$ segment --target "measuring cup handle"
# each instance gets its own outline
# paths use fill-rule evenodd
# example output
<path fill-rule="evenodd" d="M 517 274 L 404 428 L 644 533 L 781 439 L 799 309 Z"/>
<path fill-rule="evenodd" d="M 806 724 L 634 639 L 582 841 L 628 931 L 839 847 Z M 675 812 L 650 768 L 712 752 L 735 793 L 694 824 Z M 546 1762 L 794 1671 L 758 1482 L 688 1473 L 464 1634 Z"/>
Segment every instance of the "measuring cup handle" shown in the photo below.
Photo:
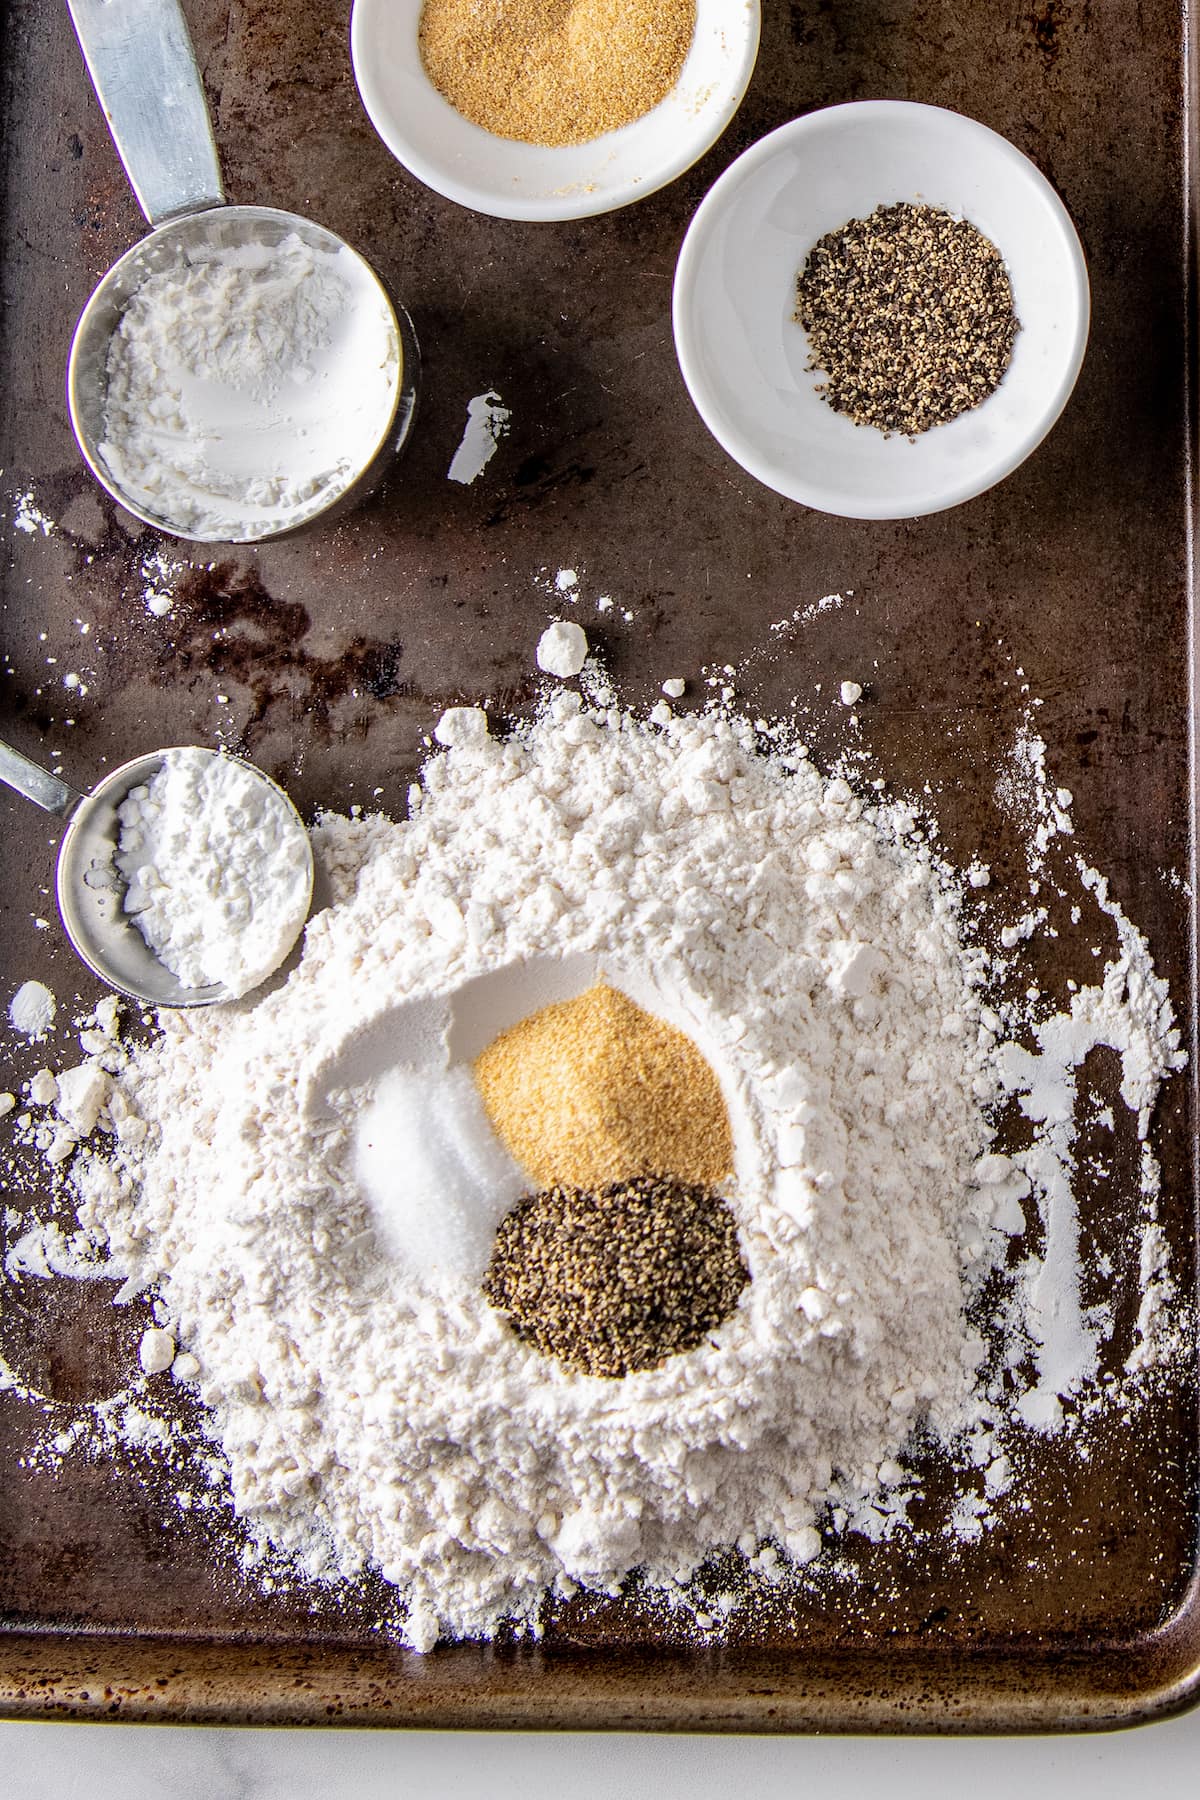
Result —
<path fill-rule="evenodd" d="M 207 104 L 187 25 L 177 0 L 68 0 L 69 8 L 93 85 L 138 202 L 152 226 L 182 214 L 224 204 L 224 193 Z"/>
<path fill-rule="evenodd" d="M 72 812 L 82 799 L 80 794 L 63 781 L 0 740 L 0 781 L 53 815 L 65 816 Z"/>

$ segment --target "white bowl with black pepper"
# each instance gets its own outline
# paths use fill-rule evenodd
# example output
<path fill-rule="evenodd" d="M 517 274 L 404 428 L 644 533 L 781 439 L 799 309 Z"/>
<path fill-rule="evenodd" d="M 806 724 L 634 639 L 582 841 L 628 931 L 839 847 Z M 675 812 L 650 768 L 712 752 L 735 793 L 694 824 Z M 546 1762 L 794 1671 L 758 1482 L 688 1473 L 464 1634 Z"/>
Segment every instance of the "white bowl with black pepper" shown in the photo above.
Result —
<path fill-rule="evenodd" d="M 351 20 L 351 60 L 363 105 L 381 139 L 400 163 L 434 191 L 474 211 L 514 220 L 557 222 L 604 213 L 650 195 L 678 177 L 711 147 L 733 117 L 753 73 L 760 33 L 760 0 L 694 0 L 695 25 L 688 36 L 689 0 L 644 0 L 641 10 L 630 0 L 605 34 L 606 13 L 581 7 L 560 28 L 537 17 L 538 0 L 521 0 L 503 10 L 459 0 L 355 0 Z M 526 59 L 517 53 L 526 38 L 534 47 Z"/>
<path fill-rule="evenodd" d="M 764 485 L 809 507 L 842 517 L 893 520 L 932 514 L 976 497 L 1012 472 L 1041 442 L 1065 408 L 1083 361 L 1090 314 L 1089 285 L 1080 241 L 1063 203 L 1033 163 L 1002 136 L 959 113 L 911 102 L 873 101 L 831 107 L 788 123 L 749 148 L 719 179 L 695 213 L 679 256 L 674 291 L 674 330 L 682 375 L 702 419 L 725 450 Z M 955 326 L 918 370 L 908 326 L 871 282 L 883 241 L 896 236 L 900 217 L 910 241 L 932 227 L 931 265 L 940 275 L 906 295 L 904 305 L 926 314 L 953 289 Z M 864 340 L 876 352 L 893 326 L 904 346 L 889 370 L 886 356 L 855 366 Z M 970 402 L 946 422 L 928 423 L 961 401 Z M 1005 331 L 1004 276 L 1011 291 Z M 962 268 L 951 266 L 970 240 Z"/>

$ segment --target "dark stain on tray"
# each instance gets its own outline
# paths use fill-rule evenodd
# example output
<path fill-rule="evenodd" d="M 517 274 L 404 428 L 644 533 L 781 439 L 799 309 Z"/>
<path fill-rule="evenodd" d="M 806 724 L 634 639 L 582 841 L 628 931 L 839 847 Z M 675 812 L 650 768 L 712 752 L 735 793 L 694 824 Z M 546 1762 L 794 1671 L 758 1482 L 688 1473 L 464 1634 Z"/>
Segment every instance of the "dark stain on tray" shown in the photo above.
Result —
<path fill-rule="evenodd" d="M 169 675 L 190 686 L 200 674 L 235 684 L 250 697 L 244 728 L 249 740 L 274 705 L 283 705 L 317 729 L 328 729 L 333 707 L 347 696 L 361 694 L 382 702 L 406 692 L 399 672 L 404 652 L 402 643 L 356 635 L 337 655 L 324 656 L 304 645 L 313 621 L 303 604 L 274 599 L 256 570 L 221 561 L 209 568 L 189 571 L 175 584 L 169 641 L 152 645 L 149 652 L 157 675 Z"/>

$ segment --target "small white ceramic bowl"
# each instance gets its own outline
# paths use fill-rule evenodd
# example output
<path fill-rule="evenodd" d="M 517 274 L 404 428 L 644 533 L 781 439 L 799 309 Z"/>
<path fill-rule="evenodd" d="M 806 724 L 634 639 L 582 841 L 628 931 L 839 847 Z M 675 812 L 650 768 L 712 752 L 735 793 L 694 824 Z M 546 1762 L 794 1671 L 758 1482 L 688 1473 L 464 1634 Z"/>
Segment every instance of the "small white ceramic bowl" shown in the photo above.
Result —
<path fill-rule="evenodd" d="M 430 188 L 465 206 L 497 217 L 536 221 L 566 220 L 603 213 L 649 195 L 678 177 L 708 150 L 728 124 L 744 95 L 758 53 L 760 0 L 697 0 L 697 29 L 678 84 L 655 109 L 629 125 L 576 147 L 543 147 L 497 137 L 468 121 L 441 96 L 424 71 L 417 42 L 422 0 L 355 0 L 351 22 L 351 55 L 362 102 L 377 132 L 395 157 Z"/>
<path fill-rule="evenodd" d="M 754 144 L 716 181 L 692 220 L 679 257 L 674 290 L 674 330 L 681 371 L 696 407 L 713 435 L 746 470 L 775 491 L 818 510 L 857 519 L 903 519 L 941 511 L 980 494 L 1014 470 L 1046 436 L 1070 397 L 1086 347 L 1090 307 L 1086 267 L 1077 234 L 1059 198 L 1033 163 L 1003 137 L 963 115 L 917 103 L 877 101 L 834 106 L 793 121 Z M 1006 377 L 982 405 L 912 440 L 854 424 L 815 392 L 822 372 L 808 370 L 809 339 L 794 319 L 796 278 L 817 239 L 886 202 L 928 203 L 968 219 L 996 245 L 1008 266 L 1020 328 Z"/>

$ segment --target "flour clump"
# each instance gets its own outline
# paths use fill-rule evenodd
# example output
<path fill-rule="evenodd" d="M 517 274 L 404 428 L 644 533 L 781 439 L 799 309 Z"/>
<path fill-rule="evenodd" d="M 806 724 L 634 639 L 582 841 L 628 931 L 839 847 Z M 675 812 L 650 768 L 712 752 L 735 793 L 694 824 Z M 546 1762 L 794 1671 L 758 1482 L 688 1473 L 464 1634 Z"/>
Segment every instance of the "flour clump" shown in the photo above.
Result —
<path fill-rule="evenodd" d="M 586 633 L 575 621 L 560 621 L 552 622 L 542 634 L 536 648 L 536 663 L 542 671 L 563 680 L 572 678 L 580 673 L 586 660 L 588 647 Z"/>
<path fill-rule="evenodd" d="M 36 1042 L 47 1035 L 53 1027 L 57 1008 L 57 1001 L 52 991 L 39 981 L 30 979 L 22 983 L 11 999 L 8 1010 L 9 1023 L 13 1030 Z"/>

